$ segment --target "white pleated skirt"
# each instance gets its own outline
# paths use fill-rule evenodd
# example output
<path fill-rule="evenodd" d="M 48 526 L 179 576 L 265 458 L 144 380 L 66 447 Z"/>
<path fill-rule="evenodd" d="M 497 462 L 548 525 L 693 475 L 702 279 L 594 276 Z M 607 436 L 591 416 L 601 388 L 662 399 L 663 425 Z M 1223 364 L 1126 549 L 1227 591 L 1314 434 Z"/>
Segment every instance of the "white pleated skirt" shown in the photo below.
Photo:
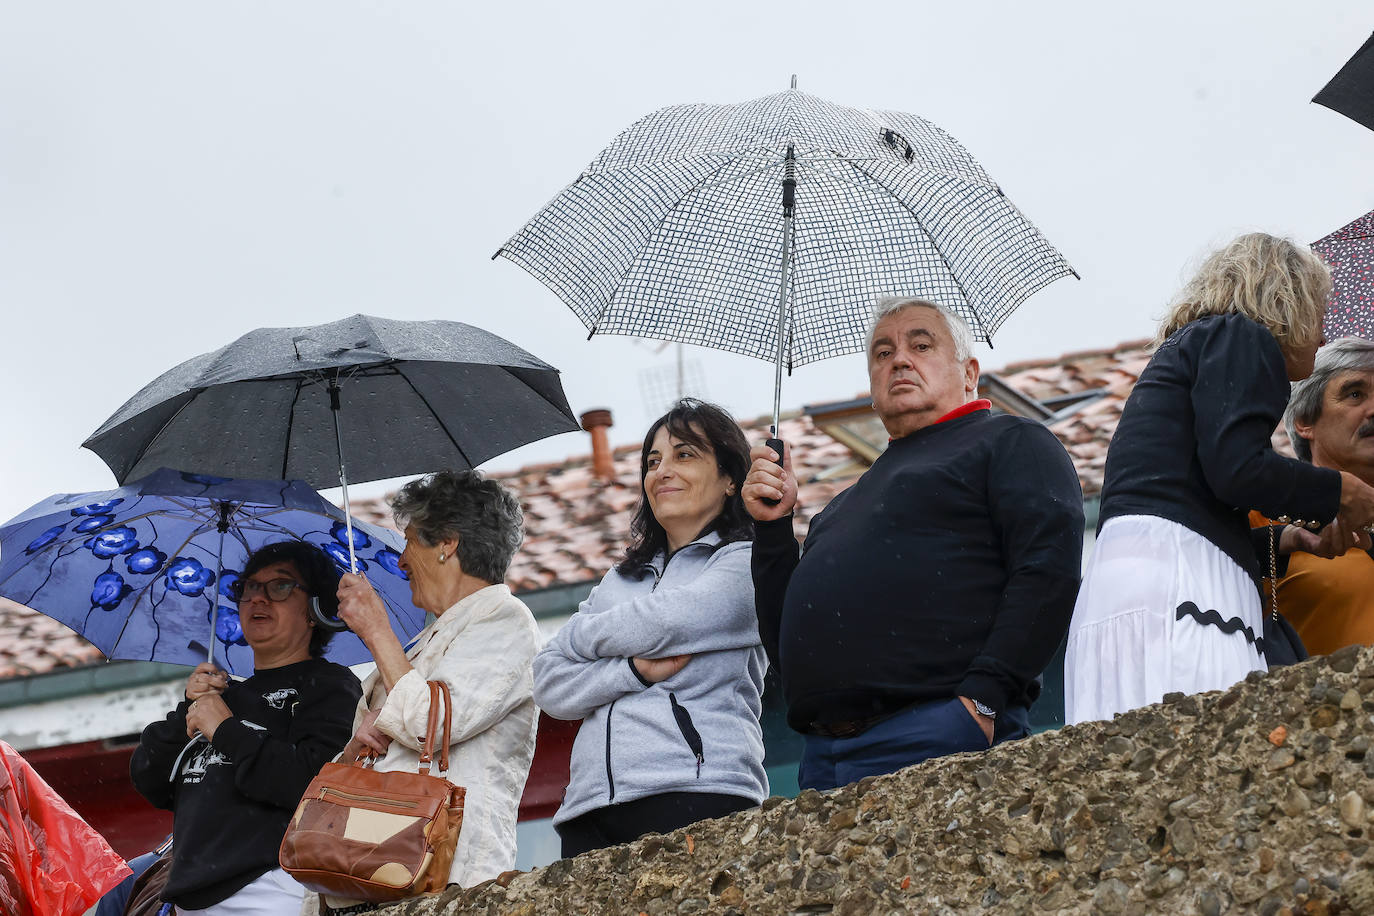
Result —
<path fill-rule="evenodd" d="M 1160 701 L 1169 692 L 1196 693 L 1230 687 L 1252 670 L 1268 670 L 1262 654 L 1263 618 L 1259 594 L 1250 576 L 1217 546 L 1184 526 L 1155 516 L 1122 516 L 1108 520 L 1101 530 L 1080 589 L 1068 636 L 1065 664 L 1065 716 L 1068 723 L 1112 718 L 1115 714 Z"/>

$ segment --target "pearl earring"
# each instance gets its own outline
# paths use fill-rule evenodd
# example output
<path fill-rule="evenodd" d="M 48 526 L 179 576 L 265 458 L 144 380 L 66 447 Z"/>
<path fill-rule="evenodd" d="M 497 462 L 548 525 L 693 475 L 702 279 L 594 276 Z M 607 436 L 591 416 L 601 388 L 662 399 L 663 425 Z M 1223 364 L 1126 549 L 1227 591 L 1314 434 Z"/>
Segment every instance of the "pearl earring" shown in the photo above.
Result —
<path fill-rule="evenodd" d="M 440 552 L 438 556 L 439 563 L 445 562 L 446 558 L 446 553 Z"/>

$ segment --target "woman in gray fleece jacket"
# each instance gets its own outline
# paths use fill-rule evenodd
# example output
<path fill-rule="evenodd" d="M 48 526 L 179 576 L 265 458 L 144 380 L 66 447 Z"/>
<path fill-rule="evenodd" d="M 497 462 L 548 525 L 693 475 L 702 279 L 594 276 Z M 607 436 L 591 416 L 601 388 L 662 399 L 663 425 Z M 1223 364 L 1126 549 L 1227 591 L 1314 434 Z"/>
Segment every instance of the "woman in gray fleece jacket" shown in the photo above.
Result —
<path fill-rule="evenodd" d="M 651 426 L 641 456 L 642 498 L 631 526 L 631 543 L 623 560 L 604 577 L 572 618 L 534 659 L 535 702 L 554 718 L 583 721 L 572 750 L 569 787 L 554 821 L 566 857 L 751 807 L 768 795 L 760 717 L 766 658 L 758 635 L 750 567 L 752 527 L 739 493 L 749 466 L 748 445 L 736 422 L 718 407 L 686 398 Z"/>

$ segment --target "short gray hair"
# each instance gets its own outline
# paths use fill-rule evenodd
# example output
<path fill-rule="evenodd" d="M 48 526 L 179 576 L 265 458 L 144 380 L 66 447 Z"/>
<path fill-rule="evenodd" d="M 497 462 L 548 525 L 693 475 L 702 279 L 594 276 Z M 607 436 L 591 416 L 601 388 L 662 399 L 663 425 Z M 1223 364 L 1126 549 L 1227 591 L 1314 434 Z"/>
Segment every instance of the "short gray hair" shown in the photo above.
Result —
<path fill-rule="evenodd" d="M 1296 428 L 1297 424 L 1311 425 L 1319 419 L 1327 386 L 1339 374 L 1350 371 L 1374 371 L 1374 343 L 1360 338 L 1348 337 L 1335 340 L 1319 350 L 1313 371 L 1307 378 L 1294 386 L 1283 420 L 1286 431 L 1297 457 L 1306 462 L 1312 462 L 1311 443 L 1299 435 Z"/>
<path fill-rule="evenodd" d="M 878 324 L 887 318 L 911 307 L 923 307 L 933 309 L 942 316 L 954 342 L 955 355 L 960 364 L 967 362 L 972 356 L 974 338 L 968 323 L 959 315 L 947 306 L 917 297 L 907 296 L 887 296 L 879 299 L 874 308 L 867 328 L 865 344 L 865 354 L 870 352 Z"/>
<path fill-rule="evenodd" d="M 413 526 L 415 535 L 423 545 L 431 547 L 446 539 L 456 539 L 458 559 L 464 573 L 494 584 L 504 580 L 514 554 L 523 540 L 523 515 L 519 502 L 509 490 L 474 470 L 453 471 L 447 469 L 407 483 L 390 502 L 398 527 Z"/>

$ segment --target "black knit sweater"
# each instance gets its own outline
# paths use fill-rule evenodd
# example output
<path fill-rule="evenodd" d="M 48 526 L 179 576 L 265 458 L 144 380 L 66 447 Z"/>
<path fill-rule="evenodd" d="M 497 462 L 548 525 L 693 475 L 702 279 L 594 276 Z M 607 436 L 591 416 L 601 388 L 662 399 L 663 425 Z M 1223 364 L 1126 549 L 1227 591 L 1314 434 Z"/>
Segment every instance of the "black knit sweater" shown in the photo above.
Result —
<path fill-rule="evenodd" d="M 761 640 L 780 674 L 791 727 L 805 733 L 813 722 L 827 724 L 887 713 L 921 700 L 964 695 L 998 709 L 1032 702 L 1039 689 L 1037 678 L 1065 636 L 1078 587 L 1084 523 L 1081 491 L 1073 465 L 1055 436 L 1036 422 L 975 410 L 893 441 L 872 467 L 813 520 L 800 559 L 789 519 L 757 524 L 753 568 Z"/>
<path fill-rule="evenodd" d="M 1254 508 L 1273 519 L 1283 515 L 1326 523 L 1339 511 L 1340 474 L 1274 453 L 1270 437 L 1282 416 L 1290 391 L 1283 354 L 1275 338 L 1260 324 L 1239 315 L 1211 316 L 1188 323 L 1162 344 L 1140 376 L 1126 404 L 1108 452 L 1098 526 L 1124 515 L 1153 515 L 1181 524 L 1215 544 L 1256 580 L 1261 576 L 1246 515 Z"/>

